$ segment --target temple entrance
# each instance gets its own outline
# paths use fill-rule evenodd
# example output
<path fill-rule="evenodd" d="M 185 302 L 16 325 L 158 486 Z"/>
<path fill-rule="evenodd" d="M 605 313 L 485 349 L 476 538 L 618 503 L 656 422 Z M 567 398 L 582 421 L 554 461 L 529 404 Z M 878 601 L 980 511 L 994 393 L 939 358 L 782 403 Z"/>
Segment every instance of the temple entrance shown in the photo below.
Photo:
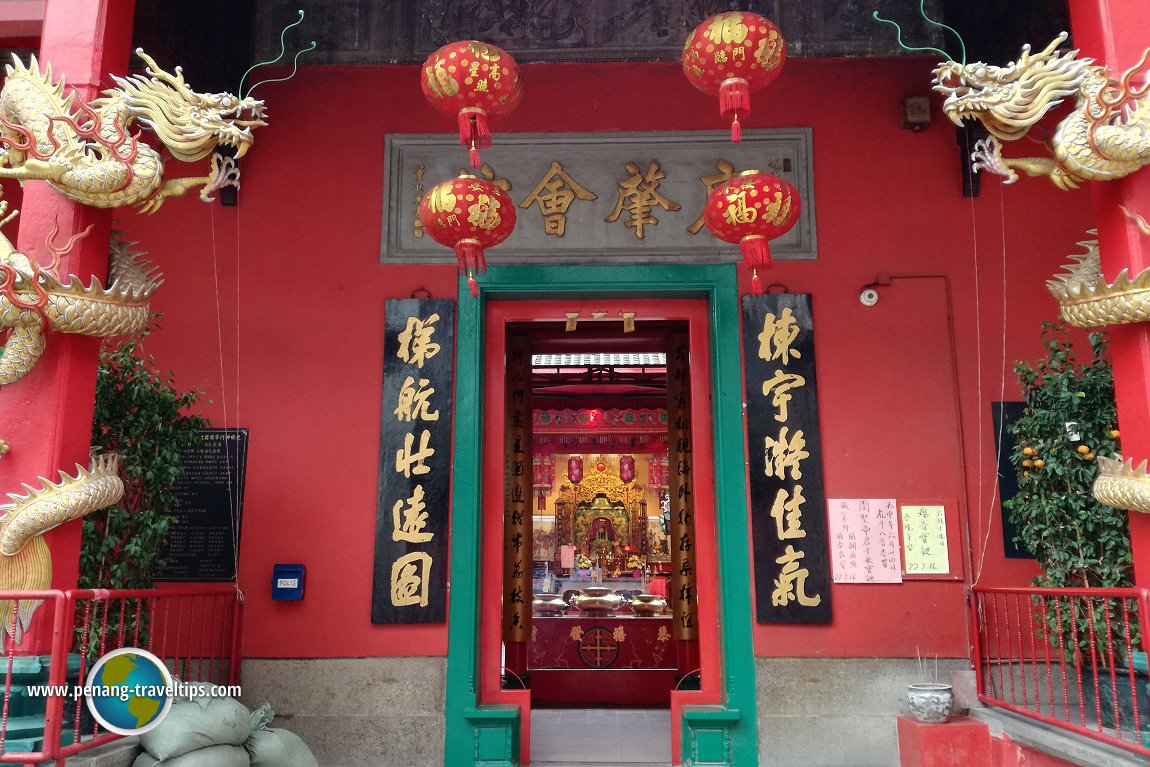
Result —
<path fill-rule="evenodd" d="M 485 586 L 484 635 L 493 637 L 498 620 L 500 688 L 524 706 L 523 736 L 532 762 L 668 763 L 671 759 L 678 704 L 690 698 L 717 669 L 714 632 L 702 640 L 712 651 L 706 659 L 700 649 L 700 614 L 716 616 L 710 429 L 706 303 L 701 301 L 497 302 L 488 307 L 487 356 L 504 364 L 489 367 L 485 422 L 503 434 L 485 433 L 484 539 L 495 543 L 494 524 L 500 527 L 498 552 L 485 546 L 486 574 L 502 576 L 499 583 Z"/>

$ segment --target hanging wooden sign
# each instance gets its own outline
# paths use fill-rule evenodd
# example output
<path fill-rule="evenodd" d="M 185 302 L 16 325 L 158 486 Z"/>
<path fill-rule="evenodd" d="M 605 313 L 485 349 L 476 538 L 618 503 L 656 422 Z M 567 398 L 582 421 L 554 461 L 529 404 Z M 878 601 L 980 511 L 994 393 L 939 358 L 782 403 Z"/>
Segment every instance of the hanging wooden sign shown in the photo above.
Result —
<path fill-rule="evenodd" d="M 520 643 L 528 641 L 531 635 L 533 527 L 529 502 L 532 497 L 532 403 L 531 356 L 528 336 L 514 335 L 508 339 L 506 357 L 506 393 L 505 406 L 503 602 L 503 642 Z"/>
<path fill-rule="evenodd" d="M 425 623 L 445 621 L 448 538 L 454 343 L 454 302 L 450 300 L 403 299 L 386 301 L 380 455 L 371 618 L 373 623 Z"/>
<path fill-rule="evenodd" d="M 671 555 L 671 592 L 668 597 L 675 619 L 675 639 L 693 640 L 698 638 L 696 541 L 694 520 L 693 451 L 690 417 L 691 409 L 689 338 L 686 331 L 675 331 L 668 335 L 667 371 L 667 394 L 670 429 L 668 452 L 670 514 L 669 534 Z"/>
<path fill-rule="evenodd" d="M 825 622 L 831 621 L 831 575 L 828 551 L 826 507 L 823 484 L 815 370 L 815 355 L 810 294 L 769 294 L 743 297 L 743 332 L 746 372 L 746 403 L 750 466 L 750 497 L 756 594 L 757 621 L 792 623 Z"/>

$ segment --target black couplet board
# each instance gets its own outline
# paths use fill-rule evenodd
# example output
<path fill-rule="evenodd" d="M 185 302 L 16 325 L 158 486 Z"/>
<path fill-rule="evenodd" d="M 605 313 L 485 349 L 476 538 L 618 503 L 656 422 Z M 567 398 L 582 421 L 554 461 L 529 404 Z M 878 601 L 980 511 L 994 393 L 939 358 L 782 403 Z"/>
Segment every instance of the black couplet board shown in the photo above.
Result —
<path fill-rule="evenodd" d="M 248 428 L 230 429 L 203 429 L 196 445 L 184 449 L 182 456 L 183 473 L 173 488 L 175 499 L 174 518 L 161 551 L 161 558 L 167 562 L 154 576 L 155 581 L 235 581 L 246 468 Z"/>
<path fill-rule="evenodd" d="M 815 349 L 810 294 L 769 294 L 743 297 L 743 323 L 750 494 L 757 616 L 759 622 L 814 623 L 831 622 L 831 579 L 815 373 Z"/>
<path fill-rule="evenodd" d="M 444 299 L 388 299 L 385 311 L 383 383 L 376 530 L 371 613 L 373 624 L 435 623 L 445 621 L 450 498 L 455 302 Z"/>

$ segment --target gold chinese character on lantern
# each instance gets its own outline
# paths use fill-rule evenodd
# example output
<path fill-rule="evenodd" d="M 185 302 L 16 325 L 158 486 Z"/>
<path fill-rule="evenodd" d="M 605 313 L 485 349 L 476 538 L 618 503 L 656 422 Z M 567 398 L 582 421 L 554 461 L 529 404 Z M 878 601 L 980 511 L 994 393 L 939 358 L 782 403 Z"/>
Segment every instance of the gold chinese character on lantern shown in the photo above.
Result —
<path fill-rule="evenodd" d="M 681 206 L 665 197 L 658 191 L 659 182 L 666 177 L 666 173 L 661 170 L 659 162 L 652 160 L 645 174 L 640 173 L 639 166 L 633 162 L 627 162 L 625 167 L 630 176 L 617 182 L 619 193 L 618 200 L 613 212 L 604 220 L 609 223 L 617 221 L 624 210 L 628 211 L 629 219 L 624 223 L 627 227 L 633 229 L 638 239 L 644 239 L 644 227 L 657 225 L 658 221 L 651 213 L 654 206 L 657 205 L 668 211 L 679 211 Z"/>
<path fill-rule="evenodd" d="M 597 196 L 580 185 L 564 170 L 559 162 L 553 160 L 547 172 L 533 190 L 520 204 L 519 208 L 528 208 L 533 203 L 537 203 L 544 219 L 544 234 L 561 237 L 565 234 L 566 215 L 570 206 L 576 198 L 585 201 L 597 200 Z"/>

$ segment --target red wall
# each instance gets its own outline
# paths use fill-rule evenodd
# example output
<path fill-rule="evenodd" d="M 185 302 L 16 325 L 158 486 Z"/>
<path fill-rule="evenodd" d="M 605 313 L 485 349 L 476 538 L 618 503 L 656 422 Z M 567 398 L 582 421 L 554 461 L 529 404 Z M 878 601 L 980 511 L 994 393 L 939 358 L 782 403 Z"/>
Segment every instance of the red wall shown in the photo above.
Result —
<path fill-rule="evenodd" d="M 120 221 L 162 267 L 168 279 L 153 305 L 167 316 L 147 347 L 184 387 L 203 389 L 214 402 L 203 409 L 216 424 L 251 428 L 240 581 L 246 593 L 245 656 L 282 657 L 445 654 L 446 626 L 380 627 L 369 623 L 381 382 L 384 301 L 424 287 L 437 297 L 455 295 L 456 269 L 379 265 L 384 135 L 391 132 L 444 132 L 444 151 L 464 154 L 450 134 L 455 124 L 434 112 L 421 97 L 416 66 L 375 68 L 331 67 L 306 69 L 288 83 L 267 86 L 270 122 L 243 163 L 243 187 L 237 209 L 173 199 L 152 218 L 124 212 Z M 811 126 L 819 260 L 779 264 L 766 279 L 814 296 L 824 471 L 827 497 L 951 498 L 960 501 L 984 584 L 1024 583 L 1034 565 L 1002 561 L 989 401 L 1017 398 L 1012 360 L 1040 354 L 1039 323 L 1058 312 L 1044 285 L 1089 226 L 1089 199 L 1028 178 L 1009 188 L 988 177 L 977 200 L 962 198 L 955 133 L 934 99 L 935 122 L 921 133 L 901 129 L 901 99 L 929 92 L 930 61 L 789 61 L 784 75 L 756 97 L 746 128 Z M 715 100 L 690 88 L 675 63 L 530 65 L 524 68 L 525 98 L 514 114 L 492 126 L 498 131 L 640 131 L 722 129 Z M 755 627 L 758 655 L 967 656 L 962 581 L 894 585 L 834 587 L 835 622 L 827 626 Z M 859 289 L 878 273 L 947 275 L 953 295 L 960 419 L 942 279 L 896 280 L 870 309 L 858 304 Z M 298 604 L 270 601 L 271 564 L 296 561 L 308 565 L 307 598 Z"/>

